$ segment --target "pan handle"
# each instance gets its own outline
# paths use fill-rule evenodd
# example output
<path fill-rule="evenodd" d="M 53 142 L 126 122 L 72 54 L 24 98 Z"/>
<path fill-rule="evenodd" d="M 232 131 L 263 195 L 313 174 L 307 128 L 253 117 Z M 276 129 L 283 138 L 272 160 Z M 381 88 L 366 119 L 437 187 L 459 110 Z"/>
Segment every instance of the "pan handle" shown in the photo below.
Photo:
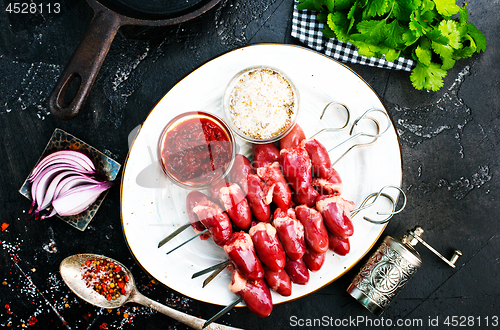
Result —
<path fill-rule="evenodd" d="M 112 42 L 121 24 L 120 16 L 110 11 L 104 10 L 100 10 L 95 13 L 85 35 L 67 65 L 54 88 L 49 98 L 48 108 L 54 117 L 64 120 L 68 120 L 75 117 L 83 106 L 93 84 L 108 52 Z M 71 100 L 65 100 L 65 96 L 68 88 L 73 82 L 79 86 Z"/>

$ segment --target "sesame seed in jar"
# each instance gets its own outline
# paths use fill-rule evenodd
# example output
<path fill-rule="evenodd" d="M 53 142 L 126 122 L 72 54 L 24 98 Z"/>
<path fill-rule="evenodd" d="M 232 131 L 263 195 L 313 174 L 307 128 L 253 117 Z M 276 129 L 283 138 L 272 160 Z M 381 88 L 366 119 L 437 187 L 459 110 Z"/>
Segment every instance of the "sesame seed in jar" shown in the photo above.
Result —
<path fill-rule="evenodd" d="M 270 68 L 257 68 L 243 73 L 235 84 L 229 98 L 229 111 L 233 124 L 241 133 L 254 139 L 265 140 L 272 139 L 289 128 L 291 124 L 293 115 L 296 110 L 296 96 L 290 82 L 280 73 Z"/>

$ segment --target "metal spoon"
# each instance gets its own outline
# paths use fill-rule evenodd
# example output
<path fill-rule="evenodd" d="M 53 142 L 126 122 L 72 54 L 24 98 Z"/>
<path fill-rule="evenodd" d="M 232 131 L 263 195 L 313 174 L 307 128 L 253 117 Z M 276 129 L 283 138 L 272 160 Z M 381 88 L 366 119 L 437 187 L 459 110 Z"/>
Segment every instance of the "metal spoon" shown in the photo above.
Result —
<path fill-rule="evenodd" d="M 136 287 L 131 272 L 122 264 L 110 258 L 104 256 L 93 254 L 79 254 L 70 256 L 63 260 L 60 265 L 60 272 L 64 281 L 68 286 L 77 296 L 91 304 L 103 308 L 111 309 L 120 307 L 129 302 L 134 302 L 153 309 L 195 329 L 202 329 L 206 321 L 200 318 L 186 314 L 166 306 L 152 300 L 139 293 Z M 82 277 L 83 271 L 82 266 L 87 260 L 91 260 L 113 262 L 120 266 L 128 277 L 128 280 L 125 285 L 125 294 L 122 294 L 114 300 L 108 300 L 102 295 L 95 291 L 91 286 L 87 288 L 87 282 Z M 236 330 L 236 328 L 212 323 L 204 329 Z"/>

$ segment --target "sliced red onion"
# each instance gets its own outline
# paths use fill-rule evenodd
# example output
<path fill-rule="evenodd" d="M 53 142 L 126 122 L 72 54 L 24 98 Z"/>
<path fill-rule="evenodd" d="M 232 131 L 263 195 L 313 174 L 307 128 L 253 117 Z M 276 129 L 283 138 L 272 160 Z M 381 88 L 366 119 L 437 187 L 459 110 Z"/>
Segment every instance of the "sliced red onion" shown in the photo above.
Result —
<path fill-rule="evenodd" d="M 97 184 L 101 183 L 101 182 L 92 178 L 88 177 L 84 175 L 77 175 L 69 177 L 68 177 L 62 180 L 56 188 L 53 198 L 54 199 L 69 190 L 72 189 L 77 186 L 87 184 Z"/>
<path fill-rule="evenodd" d="M 50 206 L 52 200 L 56 198 L 62 190 L 67 184 L 67 182 L 75 181 L 75 185 L 83 183 L 96 184 L 100 183 L 100 182 L 86 175 L 86 174 L 75 171 L 63 171 L 53 178 L 45 192 L 44 196 L 43 201 L 39 202 L 39 209 L 41 210 L 45 209 Z M 67 187 L 65 191 L 71 187 Z"/>
<path fill-rule="evenodd" d="M 40 220 L 41 220 L 52 217 L 53 216 L 58 213 L 56 211 L 53 207 L 51 211 L 51 212 L 47 214 L 44 214 L 40 216 Z"/>
<path fill-rule="evenodd" d="M 86 173 L 90 174 L 94 172 L 81 169 L 70 165 L 56 163 L 48 166 L 43 169 L 34 179 L 32 183 L 31 192 L 33 199 L 34 205 L 40 205 L 41 202 L 43 202 L 45 194 L 51 181 L 59 174 L 63 172 L 78 173 Z M 44 209 L 39 207 L 38 210 Z"/>
<path fill-rule="evenodd" d="M 28 178 L 29 181 L 33 181 L 36 176 L 47 166 L 58 163 L 61 164 L 72 164 L 85 170 L 95 172 L 95 166 L 92 161 L 88 156 L 81 152 L 74 150 L 61 150 L 52 153 L 43 158 L 40 162 L 36 165 L 31 174 Z"/>
<path fill-rule="evenodd" d="M 34 219 L 44 219 L 55 215 L 56 213 L 62 216 L 74 215 L 80 213 L 88 208 L 99 196 L 103 192 L 111 187 L 115 183 L 108 181 L 99 181 L 93 176 L 96 174 L 95 167 L 91 160 L 84 154 L 78 151 L 70 150 L 61 150 L 48 155 L 37 164 L 28 179 L 32 184 L 31 189 L 31 193 L 33 201 L 30 211 L 31 214 L 34 210 Z"/>
<path fill-rule="evenodd" d="M 70 171 L 63 171 L 55 176 L 50 182 L 44 194 L 43 200 L 38 201 L 39 205 L 39 209 L 43 210 L 50 206 L 52 200 L 54 196 L 54 193 L 56 189 L 58 184 L 66 177 L 71 176 L 75 176 L 74 172 Z"/>
<path fill-rule="evenodd" d="M 78 214 L 84 211 L 97 200 L 101 193 L 110 188 L 113 183 L 111 182 L 104 182 L 97 185 L 92 185 L 88 184 L 75 187 L 72 189 L 67 191 L 56 199 L 52 201 L 52 205 L 57 214 L 64 216 L 68 216 Z"/>

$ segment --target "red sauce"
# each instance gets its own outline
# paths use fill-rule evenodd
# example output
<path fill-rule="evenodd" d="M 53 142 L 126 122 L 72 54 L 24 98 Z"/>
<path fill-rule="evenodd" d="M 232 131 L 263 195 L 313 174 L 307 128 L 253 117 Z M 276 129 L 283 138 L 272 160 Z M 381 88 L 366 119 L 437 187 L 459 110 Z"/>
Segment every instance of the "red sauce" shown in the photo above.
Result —
<path fill-rule="evenodd" d="M 220 126 L 209 119 L 205 118 L 191 118 L 180 123 L 173 129 L 167 132 L 161 151 L 162 162 L 165 169 L 180 182 L 192 184 L 202 184 L 207 182 L 224 172 L 231 160 L 231 144 L 228 135 Z"/>

